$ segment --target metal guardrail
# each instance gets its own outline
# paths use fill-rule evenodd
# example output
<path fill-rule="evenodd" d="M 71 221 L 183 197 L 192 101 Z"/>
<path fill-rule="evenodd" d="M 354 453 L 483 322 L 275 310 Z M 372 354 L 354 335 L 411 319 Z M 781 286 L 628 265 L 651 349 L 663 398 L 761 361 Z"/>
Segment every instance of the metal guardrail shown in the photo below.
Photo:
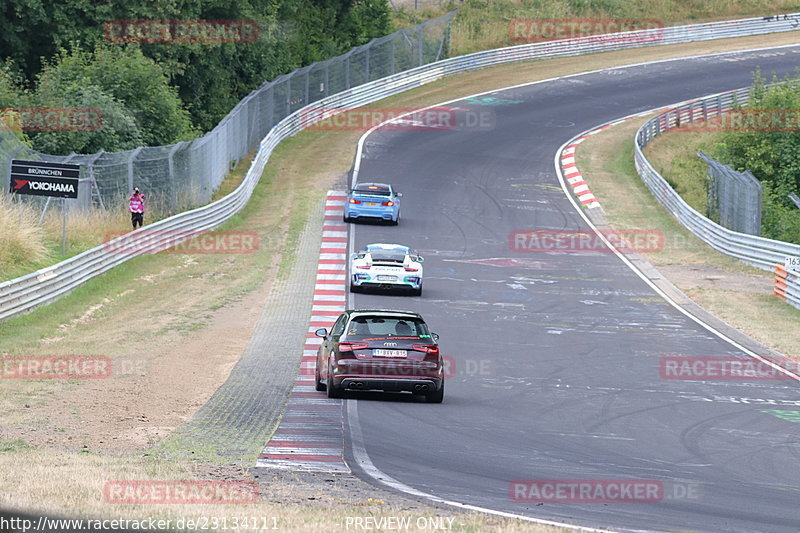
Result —
<path fill-rule="evenodd" d="M 134 257 L 164 247 L 164 241 L 153 237 L 153 232 L 165 234 L 169 232 L 194 232 L 213 229 L 235 214 L 247 203 L 275 146 L 282 140 L 292 136 L 311 124 L 334 114 L 379 100 L 455 74 L 497 65 L 538 59 L 573 56 L 598 52 L 791 31 L 798 29 L 799 14 L 763 17 L 642 30 L 520 45 L 475 53 L 443 60 L 373 81 L 330 96 L 295 111 L 273 127 L 261 142 L 257 154 L 240 186 L 227 196 L 208 205 L 176 215 L 148 226 L 150 233 L 139 242 L 135 233 L 126 235 L 48 268 L 0 284 L 0 320 L 21 314 L 38 306 L 51 302 L 89 280 Z M 122 240 L 126 242 L 127 252 L 108 251 Z"/>
<path fill-rule="evenodd" d="M 800 245 L 732 231 L 710 220 L 688 205 L 660 174 L 653 167 L 642 152 L 642 148 L 657 136 L 682 125 L 720 115 L 749 100 L 749 87 L 702 98 L 671 109 L 653 118 L 640 127 L 636 134 L 634 148 L 635 165 L 639 175 L 658 201 L 680 222 L 696 236 L 716 250 L 764 270 L 773 271 L 778 264 L 783 265 L 786 256 L 800 256 Z M 800 281 L 796 276 L 787 283 L 786 301 L 800 309 Z"/>
<path fill-rule="evenodd" d="M 792 301 L 797 302 L 800 298 L 800 273 L 794 270 L 789 270 L 783 265 L 779 264 L 775 268 L 774 288 L 773 293 L 780 298 L 795 305 Z"/>

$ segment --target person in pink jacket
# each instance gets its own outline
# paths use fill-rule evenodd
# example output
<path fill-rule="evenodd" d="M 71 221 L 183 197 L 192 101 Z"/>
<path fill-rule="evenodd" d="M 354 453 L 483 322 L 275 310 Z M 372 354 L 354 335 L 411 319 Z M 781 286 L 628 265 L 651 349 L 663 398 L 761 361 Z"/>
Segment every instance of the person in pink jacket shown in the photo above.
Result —
<path fill-rule="evenodd" d="M 140 228 L 143 226 L 143 219 L 145 207 L 145 196 L 141 194 L 138 188 L 134 188 L 133 193 L 129 201 L 129 210 L 131 214 L 131 219 L 134 231 L 137 228 L 137 223 Z"/>

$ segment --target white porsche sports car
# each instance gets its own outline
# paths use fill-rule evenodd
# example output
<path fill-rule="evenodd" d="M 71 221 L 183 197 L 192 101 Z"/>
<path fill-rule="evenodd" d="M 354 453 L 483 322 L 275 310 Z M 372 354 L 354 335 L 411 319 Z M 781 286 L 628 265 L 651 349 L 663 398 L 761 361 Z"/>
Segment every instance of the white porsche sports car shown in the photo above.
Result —
<path fill-rule="evenodd" d="M 421 295 L 423 278 L 422 257 L 410 251 L 408 247 L 395 244 L 376 243 L 367 245 L 365 249 L 352 255 L 350 267 L 350 292 L 359 292 L 362 288 L 391 289 L 410 289 L 414 295 Z"/>

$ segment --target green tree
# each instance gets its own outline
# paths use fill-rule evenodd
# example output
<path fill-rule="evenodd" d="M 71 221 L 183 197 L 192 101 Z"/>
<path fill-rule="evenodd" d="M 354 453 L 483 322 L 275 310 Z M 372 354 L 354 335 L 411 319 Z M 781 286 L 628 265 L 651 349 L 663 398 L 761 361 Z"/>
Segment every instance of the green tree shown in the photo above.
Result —
<path fill-rule="evenodd" d="M 82 116 L 75 130 L 61 129 L 54 131 L 28 131 L 33 144 L 33 148 L 42 152 L 57 155 L 66 155 L 72 152 L 81 153 L 95 153 L 101 150 L 110 151 L 121 151 L 135 148 L 143 144 L 143 134 L 134 118 L 125 105 L 98 87 L 74 84 L 66 87 L 60 87 L 57 94 L 38 93 L 33 97 L 37 108 L 53 108 L 64 111 L 65 116 L 71 118 Z"/>
<path fill-rule="evenodd" d="M 26 104 L 28 96 L 23 86 L 24 78 L 11 61 L 7 61 L 0 66 L 0 144 L 10 143 L 3 148 L 12 149 L 18 141 L 31 147 L 31 141 L 20 126 L 19 117 L 19 108 Z"/>
<path fill-rule="evenodd" d="M 741 171 L 749 169 L 762 184 L 762 235 L 771 238 L 793 242 L 800 242 L 800 212 L 787 196 L 792 193 L 800 193 L 800 132 L 796 127 L 800 113 L 800 76 L 785 78 L 781 84 L 775 76 L 770 84 L 756 71 L 745 118 L 749 116 L 767 117 L 773 125 L 763 129 L 757 128 L 753 131 L 731 131 L 723 134 L 715 152 L 718 159 Z M 795 117 L 792 128 L 787 119 Z"/>
<path fill-rule="evenodd" d="M 161 2 L 130 2 L 126 0 L 5 0 L 0 6 L 0 58 L 14 58 L 31 86 L 38 75 L 56 76 L 53 66 L 60 65 L 67 85 L 79 79 L 101 88 L 132 110 L 148 144 L 168 143 L 196 133 L 181 116 L 180 108 L 187 110 L 195 129 L 209 131 L 245 96 L 263 83 L 311 62 L 327 59 L 391 31 L 390 12 L 387 0 L 172 0 Z M 112 21 L 132 20 L 253 20 L 260 30 L 258 39 L 252 42 L 206 43 L 115 43 L 104 31 Z M 176 104 L 170 91 L 165 90 L 162 76 L 177 89 L 183 106 Z M 161 75 L 131 50 L 138 49 L 161 68 Z M 153 100 L 155 90 L 164 98 Z"/>
<path fill-rule="evenodd" d="M 40 100 L 53 100 L 58 93 L 74 86 L 93 86 L 122 103 L 128 111 L 122 114 L 132 116 L 137 124 L 143 142 L 148 145 L 163 145 L 189 139 L 195 136 L 189 115 L 183 106 L 176 89 L 169 85 L 168 79 L 161 66 L 151 59 L 144 56 L 136 45 L 116 47 L 99 43 L 94 52 L 85 52 L 74 46 L 71 51 L 61 50 L 53 61 L 46 63 L 38 79 L 36 93 L 41 95 Z"/>

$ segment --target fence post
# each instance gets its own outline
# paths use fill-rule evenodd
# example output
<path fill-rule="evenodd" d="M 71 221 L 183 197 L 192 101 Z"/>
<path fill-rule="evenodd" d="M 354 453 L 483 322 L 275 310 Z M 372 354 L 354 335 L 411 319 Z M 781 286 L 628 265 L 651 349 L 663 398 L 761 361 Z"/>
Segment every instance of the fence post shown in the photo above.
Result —
<path fill-rule="evenodd" d="M 348 52 L 345 59 L 345 89 L 349 89 L 351 88 L 350 83 L 350 60 L 351 52 Z"/>
<path fill-rule="evenodd" d="M 305 82 L 305 92 L 303 106 L 304 106 L 310 103 L 309 97 L 310 69 L 306 71 Z"/>
<path fill-rule="evenodd" d="M 95 163 L 105 152 L 104 150 L 99 150 L 87 165 L 92 191 L 95 191 L 97 194 L 99 206 L 103 209 L 105 209 L 103 200 L 96 179 L 94 171 L 94 167 Z M 92 201 L 92 196 L 90 192 L 89 198 L 90 208 Z"/>
<path fill-rule="evenodd" d="M 12 167 L 12 162 L 17 153 L 27 146 L 21 144 L 14 148 L 10 154 L 8 158 L 8 174 L 7 172 L 8 179 L 7 186 L 4 186 L 4 189 L 0 193 L 4 193 L 6 191 L 10 189 L 11 184 L 10 179 Z M 15 194 L 10 195 L 12 202 L 16 199 L 17 195 Z"/>
<path fill-rule="evenodd" d="M 287 78 L 287 85 L 286 104 L 286 108 L 284 116 L 285 117 L 291 114 L 292 85 L 291 82 L 293 75 L 290 74 Z"/>
<path fill-rule="evenodd" d="M 395 73 L 395 39 L 393 38 L 390 42 L 390 75 L 396 74 Z"/>
<path fill-rule="evenodd" d="M 140 152 L 144 147 L 139 147 L 132 151 L 130 156 L 128 160 L 128 188 L 126 192 L 126 195 L 131 193 L 134 187 L 133 180 L 133 165 L 134 161 Z"/>
<path fill-rule="evenodd" d="M 274 84 L 270 83 L 267 88 L 263 89 L 268 92 L 266 96 L 267 102 L 266 110 L 264 110 L 264 119 L 266 126 L 263 135 L 266 135 L 275 124 L 274 114 L 275 104 L 275 97 Z"/>
<path fill-rule="evenodd" d="M 365 82 L 367 82 L 371 81 L 370 76 L 370 55 L 371 45 L 367 45 L 366 47 L 365 58 Z"/>
<path fill-rule="evenodd" d="M 324 63 L 325 68 L 324 87 L 324 96 L 327 97 L 329 96 L 329 60 Z"/>
<path fill-rule="evenodd" d="M 423 52 L 424 34 L 423 29 L 423 25 L 418 26 L 418 46 L 419 66 L 422 66 L 424 63 Z"/>
<path fill-rule="evenodd" d="M 177 208 L 178 202 L 176 181 L 174 165 L 174 155 L 176 151 L 183 143 L 177 143 L 170 149 L 168 157 L 168 169 L 170 181 L 170 216 Z"/>

